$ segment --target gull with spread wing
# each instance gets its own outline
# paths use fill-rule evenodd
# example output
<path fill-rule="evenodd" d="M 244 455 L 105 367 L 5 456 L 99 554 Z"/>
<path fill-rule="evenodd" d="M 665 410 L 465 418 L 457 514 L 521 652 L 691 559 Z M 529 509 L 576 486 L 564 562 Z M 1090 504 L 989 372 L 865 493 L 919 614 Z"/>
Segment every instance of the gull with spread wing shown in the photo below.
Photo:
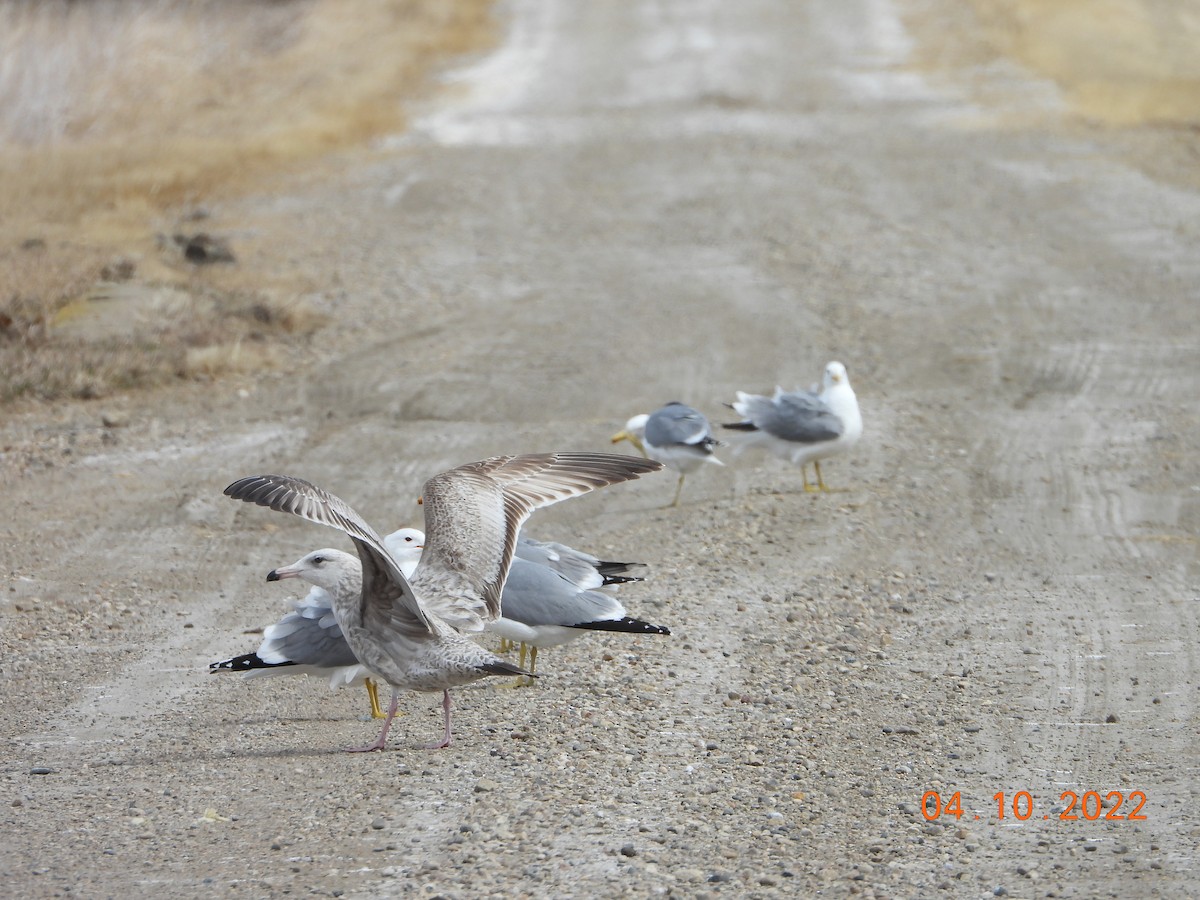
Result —
<path fill-rule="evenodd" d="M 443 692 L 444 736 L 434 747 L 447 747 L 452 740 L 450 689 L 492 675 L 529 675 L 467 638 L 463 632 L 476 632 L 500 615 L 500 600 L 520 528 L 534 510 L 604 486 L 624 482 L 661 468 L 658 462 L 613 454 L 560 452 L 496 457 L 456 468 L 430 478 L 422 491 L 427 531 L 423 559 L 410 584 L 378 534 L 346 502 L 305 480 L 285 475 L 252 476 L 237 480 L 224 491 L 230 497 L 291 514 L 344 531 L 355 544 L 361 567 L 361 594 L 347 602 L 342 593 L 334 593 L 334 613 L 351 650 L 362 664 L 393 687 L 391 703 L 378 740 L 362 750 L 383 750 L 401 689 Z"/>

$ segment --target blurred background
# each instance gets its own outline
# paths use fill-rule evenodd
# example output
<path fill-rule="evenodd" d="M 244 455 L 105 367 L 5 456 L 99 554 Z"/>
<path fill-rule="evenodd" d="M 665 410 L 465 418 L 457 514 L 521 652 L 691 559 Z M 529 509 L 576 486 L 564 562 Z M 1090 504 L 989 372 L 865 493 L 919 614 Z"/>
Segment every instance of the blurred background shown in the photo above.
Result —
<path fill-rule="evenodd" d="M 53 221 L 86 215 L 90 204 L 142 198 L 159 204 L 176 202 L 250 175 L 262 164 L 277 166 L 403 126 L 402 101 L 435 62 L 483 47 L 491 37 L 490 5 L 482 0 L 378 0 L 370 3 L 327 0 L 0 0 L 0 162 L 7 182 L 4 214 L 31 209 Z"/>
<path fill-rule="evenodd" d="M 112 377 L 52 379 L 60 364 L 33 365 L 52 330 L 92 308 L 95 282 L 134 281 L 159 293 L 122 294 L 131 309 L 176 309 L 179 291 L 165 296 L 158 288 L 167 283 L 196 298 L 196 269 L 182 264 L 173 237 L 180 221 L 218 207 L 223 197 L 287 192 L 280 178 L 336 153 L 372 146 L 373 138 L 403 131 L 405 107 L 435 83 L 430 74 L 495 45 L 503 36 L 503 14 L 485 0 L 0 0 L 0 351 L 9 370 L 30 369 L 0 389 L 0 401 L 33 393 L 46 397 L 103 392 Z M 975 101 L 981 112 L 977 127 L 1067 128 L 1097 131 L 1152 177 L 1200 188 L 1200 0 L 869 0 L 898 10 L 911 48 L 904 66 Z M 208 275 L 204 308 L 185 315 L 235 323 L 238 315 L 284 322 L 279 311 L 265 313 L 263 296 L 246 298 L 237 291 L 262 290 L 282 273 L 242 268 L 242 281 Z M 198 346 L 240 340 L 240 335 L 191 327 L 184 342 L 194 355 Z M 76 334 L 95 349 L 93 329 Z M 180 364 L 163 362 L 161 372 L 180 373 Z M 97 335 L 114 347 L 111 327 Z M 117 303 L 103 307 L 110 323 Z"/>
<path fill-rule="evenodd" d="M 404 127 L 402 104 L 432 64 L 487 46 L 495 37 L 489 2 L 477 0 L 0 0 L 0 153 L 6 182 L 4 214 L 35 212 L 54 221 L 82 216 L 93 203 L 138 199 L 172 204 L 246 177 L 260 164 L 278 165 Z M 947 70 L 956 80 L 981 81 L 999 61 L 1009 60 L 1056 84 L 1075 115 L 1112 126 L 1151 124 L 1195 127 L 1200 121 L 1200 0 L 899 0 L 900 13 L 913 34 L 915 64 Z"/>

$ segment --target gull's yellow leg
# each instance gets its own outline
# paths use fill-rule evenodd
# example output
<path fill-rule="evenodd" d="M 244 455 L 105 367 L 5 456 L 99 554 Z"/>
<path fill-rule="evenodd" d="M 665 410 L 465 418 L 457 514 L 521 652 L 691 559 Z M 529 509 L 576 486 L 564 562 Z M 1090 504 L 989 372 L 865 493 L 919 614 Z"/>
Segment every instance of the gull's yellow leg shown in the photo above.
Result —
<path fill-rule="evenodd" d="M 804 463 L 802 466 L 802 470 L 803 488 L 805 492 L 817 492 L 819 488 L 811 484 L 808 479 L 807 472 L 808 463 Z M 819 478 L 819 467 L 815 462 L 813 466 L 817 468 L 818 476 Z"/>
<path fill-rule="evenodd" d="M 813 463 L 816 474 L 818 486 L 821 491 L 828 492 L 829 490 L 823 480 L 820 467 L 819 460 Z"/>
<path fill-rule="evenodd" d="M 639 452 L 645 458 L 649 458 L 648 454 L 643 445 L 642 441 L 637 438 L 634 434 L 624 430 L 612 436 L 611 443 L 615 444 L 620 442 L 626 440 L 633 444 Z"/>
<path fill-rule="evenodd" d="M 529 663 L 528 670 L 531 676 L 536 672 L 536 664 L 538 652 L 538 648 L 533 645 L 529 645 Z M 530 686 L 534 685 L 536 679 L 532 677 L 519 676 L 517 680 L 520 686 Z M 522 661 L 522 668 L 525 668 L 523 660 Z"/>
<path fill-rule="evenodd" d="M 685 476 L 681 472 L 677 485 L 677 489 L 671 507 L 678 507 L 680 499 Z"/>
<path fill-rule="evenodd" d="M 497 653 L 508 653 L 512 651 L 513 647 L 513 643 L 507 638 L 502 637 L 499 642 Z"/>
<path fill-rule="evenodd" d="M 525 642 L 519 642 L 519 667 L 525 670 L 527 654 L 530 660 L 528 671 L 532 673 L 536 664 L 537 648 L 526 644 Z M 523 676 L 518 676 L 511 682 L 498 685 L 498 687 L 511 688 L 523 687 L 532 685 L 534 680 Z"/>
<path fill-rule="evenodd" d="M 371 714 L 373 719 L 383 719 L 387 718 L 387 714 L 383 709 L 379 702 L 378 693 L 378 685 L 373 679 L 365 678 L 364 683 L 370 699 L 371 707 Z M 404 713 L 396 712 L 393 717 L 406 715 Z"/>
<path fill-rule="evenodd" d="M 370 701 L 372 718 L 379 719 L 386 718 L 386 714 L 379 704 L 377 684 L 371 679 L 367 677 L 364 682 Z"/>

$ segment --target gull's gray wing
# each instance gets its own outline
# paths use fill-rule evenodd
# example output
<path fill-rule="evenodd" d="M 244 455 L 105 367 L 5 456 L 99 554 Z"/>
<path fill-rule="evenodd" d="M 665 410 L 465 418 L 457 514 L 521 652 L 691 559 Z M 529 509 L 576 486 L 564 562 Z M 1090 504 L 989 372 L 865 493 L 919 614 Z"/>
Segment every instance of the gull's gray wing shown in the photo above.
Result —
<path fill-rule="evenodd" d="M 297 665 L 325 668 L 338 668 L 360 664 L 359 660 L 350 648 L 334 615 L 332 598 L 324 589 L 314 586 L 305 598 L 294 602 L 292 611 L 286 614 L 276 623 L 266 628 L 257 654 L 263 662 L 275 664 L 291 662 Z"/>
<path fill-rule="evenodd" d="M 843 423 L 817 395 L 803 391 L 787 393 L 778 390 L 774 397 L 738 393 L 738 401 L 732 405 L 744 418 L 744 422 L 726 426 L 744 429 L 748 427 L 760 430 L 784 440 L 800 443 L 815 443 L 837 439 L 844 429 Z"/>
<path fill-rule="evenodd" d="M 531 626 L 549 625 L 572 626 L 604 619 L 618 619 L 625 616 L 625 608 L 616 598 L 605 592 L 582 590 L 554 570 L 518 557 L 514 559 L 503 589 L 501 614 L 507 619 Z"/>
<path fill-rule="evenodd" d="M 598 588 L 604 584 L 604 575 L 597 569 L 601 562 L 598 558 L 558 543 L 538 541 L 521 535 L 516 546 L 515 557 L 551 569 L 564 577 L 581 589 Z"/>
<path fill-rule="evenodd" d="M 602 560 L 595 556 L 557 542 L 543 542 L 522 534 L 518 540 L 515 552 L 516 557 L 551 568 L 582 589 L 592 589 L 611 584 L 619 584 L 645 579 L 629 574 L 634 568 L 645 568 L 645 564 Z"/>
<path fill-rule="evenodd" d="M 434 627 L 399 567 L 377 534 L 349 504 L 332 494 L 300 478 L 284 475 L 259 475 L 239 479 L 227 487 L 223 493 L 233 498 L 295 515 L 313 522 L 335 528 L 347 534 L 355 544 L 362 567 L 361 619 L 364 623 L 379 628 L 393 628 L 414 639 L 433 634 Z"/>
<path fill-rule="evenodd" d="M 678 402 L 672 402 L 651 414 L 646 422 L 644 436 L 646 442 L 657 447 L 667 447 L 675 445 L 689 445 L 704 448 L 710 446 L 714 443 L 709 422 L 704 415 L 695 409 Z"/>
<path fill-rule="evenodd" d="M 807 392 L 779 393 L 774 400 L 775 416 L 769 419 L 767 425 L 759 425 L 765 430 L 786 440 L 804 443 L 814 443 L 837 439 L 844 430 L 844 423 L 819 397 Z"/>
<path fill-rule="evenodd" d="M 520 527 L 534 510 L 604 486 L 625 482 L 663 467 L 656 461 L 623 455 L 581 452 L 554 453 L 496 457 L 456 468 L 429 479 L 422 492 L 425 515 L 425 549 L 413 583 L 419 594 L 430 599 L 430 611 L 463 630 L 480 630 L 485 622 L 500 616 L 501 595 L 514 553 Z"/>

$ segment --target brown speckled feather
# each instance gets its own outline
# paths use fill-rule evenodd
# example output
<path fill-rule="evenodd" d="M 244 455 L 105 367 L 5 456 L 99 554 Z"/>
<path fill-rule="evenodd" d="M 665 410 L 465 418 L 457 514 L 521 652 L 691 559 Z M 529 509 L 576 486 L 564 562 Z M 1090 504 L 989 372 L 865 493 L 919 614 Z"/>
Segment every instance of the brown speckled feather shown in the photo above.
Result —
<path fill-rule="evenodd" d="M 473 631 L 499 616 L 502 588 L 512 559 L 520 527 L 535 509 L 605 486 L 631 480 L 661 468 L 661 464 L 638 457 L 599 453 L 562 452 L 497 457 L 461 466 L 431 478 L 423 488 L 426 529 L 425 547 L 422 564 L 414 578 L 414 587 L 422 598 L 433 596 L 456 599 L 454 610 L 437 603 L 429 610 L 461 629 Z"/>

